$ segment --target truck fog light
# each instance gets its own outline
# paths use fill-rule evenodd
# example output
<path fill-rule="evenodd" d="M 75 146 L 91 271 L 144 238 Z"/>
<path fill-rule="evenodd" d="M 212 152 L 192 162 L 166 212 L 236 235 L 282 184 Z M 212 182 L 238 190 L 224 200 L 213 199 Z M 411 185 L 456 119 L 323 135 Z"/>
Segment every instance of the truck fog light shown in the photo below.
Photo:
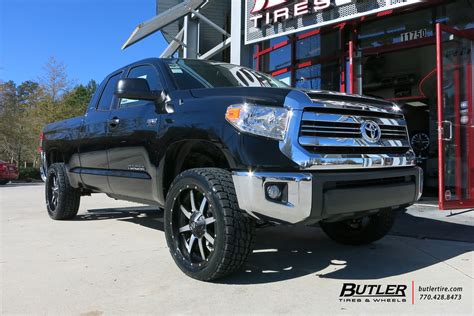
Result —
<path fill-rule="evenodd" d="M 282 196 L 282 191 L 278 185 L 272 184 L 274 185 L 271 185 L 267 186 L 266 191 L 268 197 L 273 200 L 280 200 Z"/>

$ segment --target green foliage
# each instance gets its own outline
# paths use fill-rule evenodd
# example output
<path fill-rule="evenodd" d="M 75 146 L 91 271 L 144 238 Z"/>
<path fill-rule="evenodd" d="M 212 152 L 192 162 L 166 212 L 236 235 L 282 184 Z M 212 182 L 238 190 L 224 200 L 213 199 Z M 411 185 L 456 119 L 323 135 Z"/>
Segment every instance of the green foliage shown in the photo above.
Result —
<path fill-rule="evenodd" d="M 41 180 L 40 172 L 40 168 L 28 167 L 26 168 L 19 168 L 19 180 L 27 181 L 36 180 Z"/>
<path fill-rule="evenodd" d="M 19 165 L 25 162 L 37 165 L 39 160 L 37 150 L 40 134 L 45 125 L 57 121 L 83 115 L 91 98 L 97 87 L 96 82 L 92 80 L 86 85 L 79 85 L 73 86 L 67 76 L 65 65 L 51 57 L 45 67 L 45 73 L 38 82 L 26 81 L 18 85 L 12 81 L 0 82 L 0 159 L 15 162 Z"/>

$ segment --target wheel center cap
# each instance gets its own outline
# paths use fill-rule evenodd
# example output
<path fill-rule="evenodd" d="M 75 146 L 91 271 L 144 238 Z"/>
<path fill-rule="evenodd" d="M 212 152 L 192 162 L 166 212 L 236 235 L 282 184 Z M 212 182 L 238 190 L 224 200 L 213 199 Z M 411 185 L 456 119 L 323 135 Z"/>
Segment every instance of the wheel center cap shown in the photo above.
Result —
<path fill-rule="evenodd" d="M 199 212 L 194 212 L 191 216 L 189 226 L 191 230 L 192 234 L 199 238 L 203 237 L 206 231 L 206 227 L 205 218 L 203 214 Z"/>

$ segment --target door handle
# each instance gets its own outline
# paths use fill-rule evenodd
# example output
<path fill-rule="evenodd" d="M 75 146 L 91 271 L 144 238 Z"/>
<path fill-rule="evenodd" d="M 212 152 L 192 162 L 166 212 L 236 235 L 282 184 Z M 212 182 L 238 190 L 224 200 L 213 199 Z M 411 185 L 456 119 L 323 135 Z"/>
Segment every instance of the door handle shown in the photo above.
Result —
<path fill-rule="evenodd" d="M 115 118 L 108 120 L 107 123 L 110 128 L 115 128 L 119 125 L 120 121 L 120 119 L 115 117 Z"/>
<path fill-rule="evenodd" d="M 442 140 L 447 141 L 451 141 L 453 137 L 453 125 L 451 121 L 442 121 Z M 449 134 L 450 135 L 446 137 L 446 127 Z"/>

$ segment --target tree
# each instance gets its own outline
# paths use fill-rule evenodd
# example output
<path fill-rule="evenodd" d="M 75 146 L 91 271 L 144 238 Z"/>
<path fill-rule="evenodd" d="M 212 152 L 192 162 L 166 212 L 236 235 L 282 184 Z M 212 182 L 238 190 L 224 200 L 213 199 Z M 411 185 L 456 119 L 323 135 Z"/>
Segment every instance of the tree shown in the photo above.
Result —
<path fill-rule="evenodd" d="M 32 144 L 37 137 L 33 134 L 34 129 L 34 125 L 30 117 L 31 112 L 42 98 L 42 93 L 38 84 L 31 81 L 27 81 L 18 86 L 11 81 L 0 85 L 0 137 L 1 143 L 0 152 L 10 160 L 16 161 L 19 165 L 26 156 L 29 161 L 35 157 L 35 148 Z"/>
<path fill-rule="evenodd" d="M 86 86 L 82 85 L 78 85 L 72 90 L 68 93 L 64 95 L 61 106 L 62 107 L 61 111 L 62 115 L 61 119 L 84 115 L 88 105 L 95 91 L 97 86 L 96 82 L 92 80 Z"/>
<path fill-rule="evenodd" d="M 51 57 L 44 67 L 45 72 L 38 82 L 26 81 L 18 85 L 12 81 L 0 82 L 0 159 L 15 161 L 19 165 L 23 162 L 31 162 L 35 164 L 38 159 L 37 151 L 39 136 L 45 125 L 60 120 L 83 115 L 87 108 L 89 102 L 97 87 L 97 83 L 93 79 L 86 85 L 78 85 L 74 87 L 68 78 L 64 64 Z"/>
<path fill-rule="evenodd" d="M 40 83 L 48 96 L 50 97 L 52 102 L 55 103 L 59 101 L 62 94 L 67 92 L 70 90 L 72 83 L 68 78 L 67 73 L 67 68 L 63 62 L 57 61 L 55 57 L 50 57 L 45 66 L 44 67 L 45 75 L 40 78 Z"/>

